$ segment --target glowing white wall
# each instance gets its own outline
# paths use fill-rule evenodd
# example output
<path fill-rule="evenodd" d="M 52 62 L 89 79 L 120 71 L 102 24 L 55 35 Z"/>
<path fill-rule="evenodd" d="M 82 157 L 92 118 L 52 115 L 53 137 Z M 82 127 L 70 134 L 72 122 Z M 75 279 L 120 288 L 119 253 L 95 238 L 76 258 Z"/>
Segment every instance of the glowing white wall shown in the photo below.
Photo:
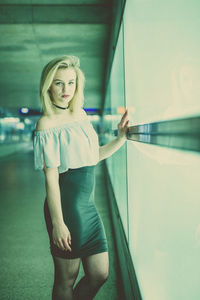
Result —
<path fill-rule="evenodd" d="M 107 160 L 112 182 L 134 265 L 143 300 L 195 300 L 200 299 L 200 287 L 199 283 L 200 273 L 200 160 L 199 154 L 135 142 L 128 140 L 126 145 Z M 117 106 L 127 106 L 129 113 L 130 125 L 141 124 L 156 121 L 200 115 L 200 1 L 194 0 L 189 1 L 173 0 L 127 0 L 123 22 L 113 63 L 107 98 L 113 109 Z M 117 129 L 116 117 L 111 125 L 111 129 Z M 125 61 L 123 65 L 123 54 Z M 126 96 L 124 101 L 124 91 Z"/>

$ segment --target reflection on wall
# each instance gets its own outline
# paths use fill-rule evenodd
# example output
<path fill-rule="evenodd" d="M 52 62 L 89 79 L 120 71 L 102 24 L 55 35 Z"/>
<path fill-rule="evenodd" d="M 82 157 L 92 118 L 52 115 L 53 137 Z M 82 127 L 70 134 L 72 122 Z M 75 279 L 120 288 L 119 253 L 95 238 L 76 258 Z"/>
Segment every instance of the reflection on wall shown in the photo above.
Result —
<path fill-rule="evenodd" d="M 123 45 L 123 32 L 121 28 L 119 36 L 112 68 L 110 78 L 107 89 L 105 108 L 103 117 L 104 139 L 104 143 L 107 143 L 115 138 L 117 133 L 118 125 L 125 110 L 124 68 Z M 107 165 L 114 192 L 116 199 L 127 240 L 129 239 L 128 224 L 127 182 L 127 177 L 126 142 L 119 150 L 106 160 Z"/>
<path fill-rule="evenodd" d="M 199 183 L 200 173 L 200 158 L 199 154 L 142 143 L 127 140 L 127 145 L 106 160 L 124 229 L 127 239 L 141 293 L 143 300 L 199 300 L 200 290 L 199 280 L 200 276 L 200 205 L 199 201 L 200 187 Z M 104 113 L 105 139 L 111 140 L 118 121 L 117 106 L 128 107 L 130 121 L 129 126 L 200 115 L 200 1 L 193 0 L 187 1 L 171 0 L 167 1 L 153 0 L 127 0 L 121 28 L 116 49 L 107 92 L 105 108 L 112 107 L 110 113 Z"/>

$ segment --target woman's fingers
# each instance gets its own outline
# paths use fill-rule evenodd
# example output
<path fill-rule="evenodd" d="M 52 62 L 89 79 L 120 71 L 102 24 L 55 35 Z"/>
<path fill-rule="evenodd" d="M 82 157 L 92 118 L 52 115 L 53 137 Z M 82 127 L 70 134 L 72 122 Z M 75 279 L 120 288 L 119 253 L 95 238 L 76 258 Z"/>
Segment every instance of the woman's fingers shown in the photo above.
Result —
<path fill-rule="evenodd" d="M 122 120 L 118 125 L 118 127 L 122 129 L 128 126 L 129 120 L 124 120 L 123 124 L 122 122 L 121 124 Z"/>
<path fill-rule="evenodd" d="M 66 242 L 66 240 L 63 240 L 64 249 L 62 250 L 67 250 L 71 251 L 71 247 L 70 247 L 69 243 Z"/>
<path fill-rule="evenodd" d="M 67 240 L 61 239 L 63 240 L 59 240 L 58 245 L 58 247 L 62 250 L 67 250 L 71 251 L 71 249 L 69 245 L 66 241 Z"/>
<path fill-rule="evenodd" d="M 72 251 L 71 246 L 71 235 L 67 227 L 65 225 L 64 231 L 62 227 L 60 231 L 59 230 L 61 228 L 58 228 L 58 233 L 57 231 L 56 233 L 56 229 L 53 233 L 53 242 L 56 246 L 62 250 L 67 250 Z"/>
<path fill-rule="evenodd" d="M 69 242 L 65 242 L 67 241 L 63 239 L 60 239 L 56 242 L 54 239 L 54 244 L 59 248 L 63 250 L 67 250 L 72 251 L 70 245 L 71 247 L 71 239 Z"/>
<path fill-rule="evenodd" d="M 123 128 L 126 123 L 128 121 L 126 120 L 128 117 L 128 111 L 127 108 L 124 114 L 121 119 L 121 122 L 120 122 L 122 126 Z"/>

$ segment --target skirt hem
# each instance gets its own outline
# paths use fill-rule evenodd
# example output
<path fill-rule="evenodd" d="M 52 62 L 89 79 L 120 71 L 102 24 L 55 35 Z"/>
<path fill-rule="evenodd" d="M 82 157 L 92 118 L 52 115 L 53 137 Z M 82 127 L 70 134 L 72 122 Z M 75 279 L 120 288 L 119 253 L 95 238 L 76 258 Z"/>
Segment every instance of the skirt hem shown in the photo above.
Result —
<path fill-rule="evenodd" d="M 89 256 L 105 252 L 108 252 L 108 248 L 104 248 L 106 249 L 99 249 L 95 251 L 88 252 L 88 253 L 83 255 L 73 256 L 70 257 L 70 253 L 69 255 L 65 255 L 69 253 L 58 254 L 54 254 L 52 253 L 50 254 L 54 257 L 58 257 L 68 259 L 72 259 L 81 258 L 81 259 Z"/>

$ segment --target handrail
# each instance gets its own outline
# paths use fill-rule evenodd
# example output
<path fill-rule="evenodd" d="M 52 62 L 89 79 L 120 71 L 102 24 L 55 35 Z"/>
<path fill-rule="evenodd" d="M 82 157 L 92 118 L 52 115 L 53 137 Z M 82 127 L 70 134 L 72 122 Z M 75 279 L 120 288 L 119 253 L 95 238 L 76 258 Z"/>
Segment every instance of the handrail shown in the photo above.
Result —
<path fill-rule="evenodd" d="M 149 123 L 130 126 L 127 135 L 127 139 L 130 140 L 145 143 L 157 145 L 166 147 L 170 148 L 174 148 L 191 151 L 200 152 L 200 116 L 191 117 L 185 118 L 168 120 Z"/>

